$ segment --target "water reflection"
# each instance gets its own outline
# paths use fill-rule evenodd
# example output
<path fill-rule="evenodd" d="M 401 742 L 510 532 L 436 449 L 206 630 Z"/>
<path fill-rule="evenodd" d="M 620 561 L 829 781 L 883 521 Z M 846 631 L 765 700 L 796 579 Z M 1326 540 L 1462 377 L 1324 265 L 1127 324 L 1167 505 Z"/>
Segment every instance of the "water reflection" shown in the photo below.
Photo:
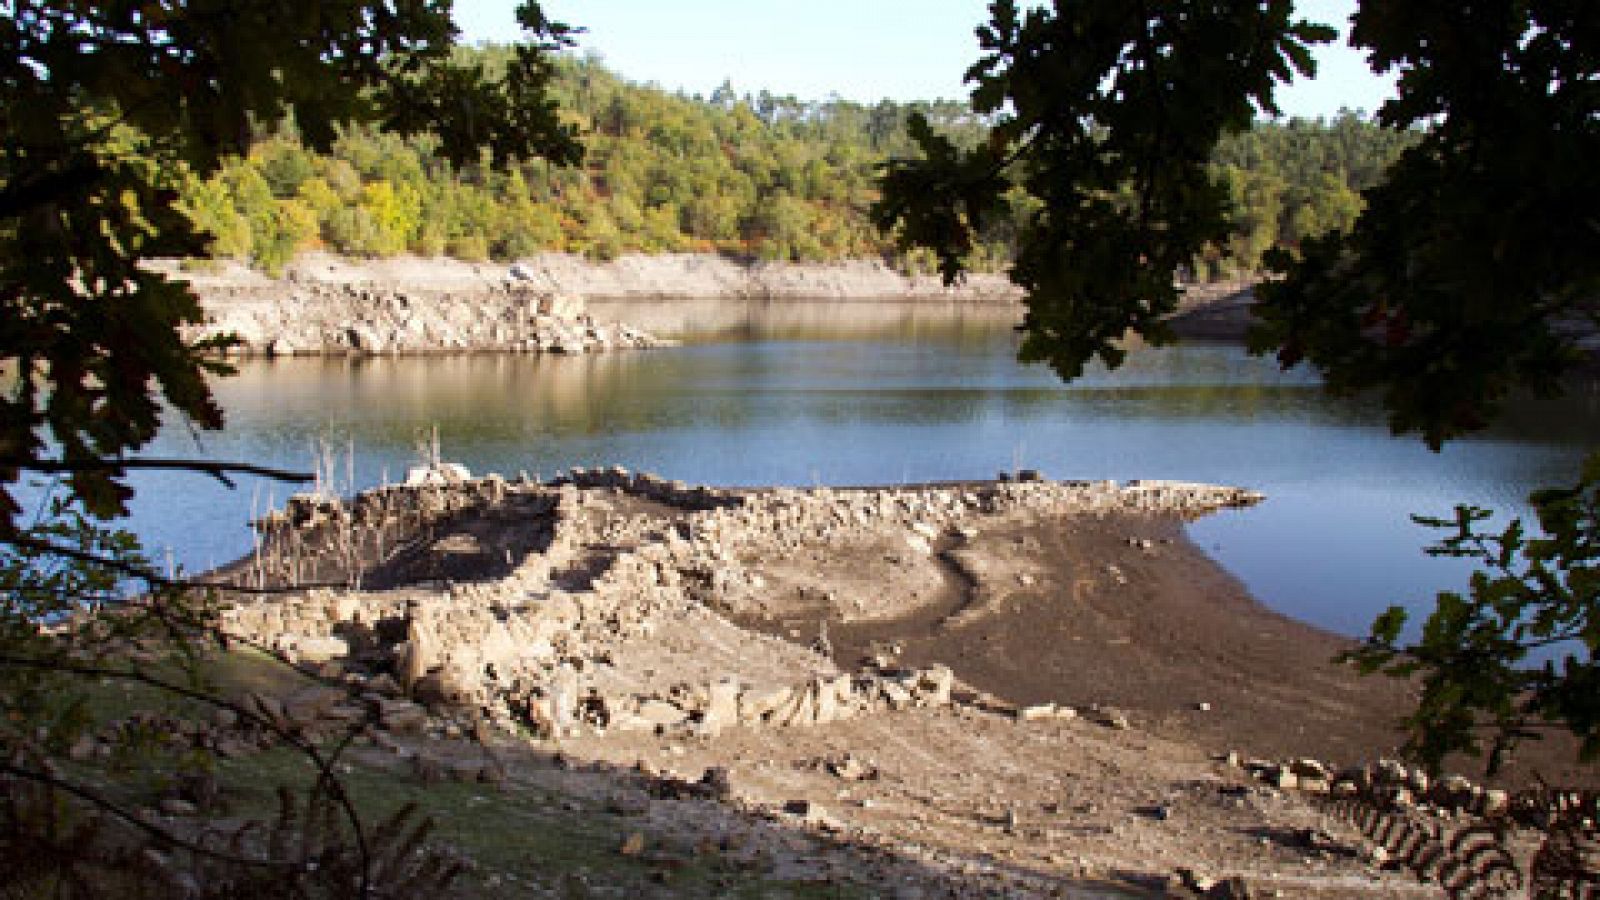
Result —
<path fill-rule="evenodd" d="M 753 299 L 744 303 L 721 300 L 682 301 L 674 300 L 602 300 L 589 303 L 591 313 L 598 319 L 630 322 L 662 336 L 687 339 L 698 343 L 763 340 L 858 340 L 875 338 L 936 340 L 957 345 L 968 342 L 989 343 L 998 331 L 1005 331 L 1020 322 L 1022 307 L 1008 304 L 979 304 L 937 300 L 815 301 L 800 302 Z"/>
<path fill-rule="evenodd" d="M 1015 363 L 1014 310 L 825 303 L 781 306 L 653 304 L 655 316 L 676 319 L 692 340 L 677 349 L 571 358 L 483 357 L 255 361 L 216 385 L 230 428 L 196 446 L 184 428 L 166 431 L 153 451 L 305 467 L 319 444 L 349 456 L 335 474 L 360 488 L 398 477 L 417 456 L 418 437 L 436 427 L 446 455 L 481 471 L 548 473 L 573 465 L 619 464 L 687 480 L 723 484 L 855 484 L 989 476 L 999 469 L 1029 465 L 1057 477 L 1194 479 L 1248 485 L 1272 498 L 1259 509 L 1205 519 L 1191 532 L 1265 601 L 1315 622 L 1355 634 L 1389 602 L 1422 602 L 1465 576 L 1458 562 L 1426 559 L 1419 548 L 1432 537 L 1406 519 L 1412 512 L 1443 513 L 1459 502 L 1515 509 L 1533 487 L 1565 481 L 1600 430 L 1600 391 L 1588 380 L 1565 399 L 1519 401 L 1495 431 L 1431 454 L 1417 439 L 1390 439 L 1381 411 L 1371 405 L 1329 400 L 1306 373 L 1286 373 L 1231 346 L 1201 344 L 1133 352 L 1126 366 L 1063 386 L 1049 370 Z M 192 566 L 221 562 L 249 547 L 243 520 L 285 490 L 265 483 L 231 493 L 194 478 L 150 473 L 139 481 L 135 528 Z"/>

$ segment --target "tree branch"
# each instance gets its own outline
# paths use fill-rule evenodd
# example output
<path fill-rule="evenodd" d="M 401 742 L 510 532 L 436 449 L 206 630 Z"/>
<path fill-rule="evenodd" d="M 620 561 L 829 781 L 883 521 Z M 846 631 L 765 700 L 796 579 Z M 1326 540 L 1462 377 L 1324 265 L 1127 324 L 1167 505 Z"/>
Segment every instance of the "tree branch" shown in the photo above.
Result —
<path fill-rule="evenodd" d="M 0 219 L 18 218 L 28 211 L 47 203 L 58 201 L 76 188 L 92 184 L 104 176 L 105 169 L 96 162 L 80 162 L 61 170 L 0 188 Z"/>
<path fill-rule="evenodd" d="M 253 587 L 174 578 L 163 576 L 143 566 L 76 548 L 64 546 L 19 534 L 0 534 L 0 545 L 8 544 L 42 554 L 60 556 L 104 568 L 143 582 L 152 587 L 177 591 L 198 590 L 214 590 L 249 595 L 278 596 L 317 588 L 338 589 L 349 587 L 343 582 L 309 582 L 283 587 Z"/>
<path fill-rule="evenodd" d="M 228 474 L 242 474 L 255 475 L 286 482 L 301 483 L 314 481 L 313 474 L 246 463 L 163 458 L 110 459 L 77 461 L 55 460 L 25 460 L 14 458 L 0 458 L 0 467 L 9 467 L 53 474 L 70 474 L 84 472 L 122 472 L 129 469 L 190 471 L 209 475 L 230 488 L 236 487 Z"/>

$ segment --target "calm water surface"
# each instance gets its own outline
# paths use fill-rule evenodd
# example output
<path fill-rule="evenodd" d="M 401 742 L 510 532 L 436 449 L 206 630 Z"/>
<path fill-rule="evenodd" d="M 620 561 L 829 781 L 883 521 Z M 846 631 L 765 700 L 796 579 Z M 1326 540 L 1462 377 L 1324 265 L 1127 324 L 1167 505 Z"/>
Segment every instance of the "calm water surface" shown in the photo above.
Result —
<path fill-rule="evenodd" d="M 1376 612 L 1393 603 L 1430 606 L 1433 592 L 1465 582 L 1461 565 L 1421 554 L 1430 532 L 1408 522 L 1409 512 L 1445 514 L 1460 501 L 1516 512 L 1531 488 L 1570 480 L 1586 448 L 1600 444 L 1600 388 L 1580 382 L 1564 400 L 1521 404 L 1495 432 L 1431 453 L 1416 439 L 1391 439 L 1376 408 L 1327 399 L 1307 373 L 1286 373 L 1229 345 L 1136 350 L 1123 368 L 1063 385 L 1047 369 L 1016 364 L 1010 322 L 995 313 L 855 304 L 810 304 L 774 309 L 701 305 L 603 310 L 688 338 L 680 348 L 579 358 L 487 357 L 256 361 L 215 386 L 230 422 L 227 431 L 195 437 L 183 428 L 169 428 L 151 454 L 193 454 L 308 469 L 314 453 L 334 454 L 336 483 L 360 488 L 398 479 L 417 458 L 419 438 L 436 428 L 444 456 L 480 471 L 550 475 L 566 467 L 616 464 L 695 482 L 728 485 L 841 485 L 984 477 L 1021 465 L 1058 478 L 1172 478 L 1247 485 L 1270 496 L 1261 507 L 1213 516 L 1192 525 L 1191 534 L 1267 604 L 1342 633 L 1362 633 Z M 248 516 L 287 494 L 286 486 L 246 481 L 234 492 L 195 476 L 148 475 L 139 479 L 133 528 L 190 570 L 225 561 L 249 549 Z"/>

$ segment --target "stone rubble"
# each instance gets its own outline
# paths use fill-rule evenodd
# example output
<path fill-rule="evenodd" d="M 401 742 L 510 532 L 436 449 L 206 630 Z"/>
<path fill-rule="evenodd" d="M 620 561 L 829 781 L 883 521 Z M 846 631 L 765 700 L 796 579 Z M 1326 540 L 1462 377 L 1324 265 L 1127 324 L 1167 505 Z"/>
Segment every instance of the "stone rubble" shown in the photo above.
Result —
<path fill-rule="evenodd" d="M 1468 815 L 1491 819 L 1502 818 L 1513 813 L 1512 795 L 1505 790 L 1485 787 L 1457 774 L 1433 779 L 1421 767 L 1409 767 L 1396 759 L 1382 759 L 1366 765 L 1339 767 L 1317 759 L 1301 758 L 1284 761 L 1242 758 L 1230 752 L 1225 761 L 1267 785 L 1281 790 L 1336 797 L 1360 794 L 1381 797 L 1386 804 L 1432 815 Z"/>
<path fill-rule="evenodd" d="M 731 728 L 808 726 L 890 711 L 950 705 L 958 691 L 957 675 L 944 666 L 905 670 L 888 663 L 846 673 L 812 650 L 740 628 L 717 611 L 728 596 L 760 593 L 764 584 L 743 563 L 792 550 L 801 542 L 840 547 L 885 530 L 914 540 L 924 555 L 944 536 L 971 530 L 986 518 L 1015 510 L 1097 512 L 1136 510 L 1197 514 L 1261 499 L 1247 490 L 1166 481 L 1104 482 L 1026 480 L 942 484 L 911 488 L 725 490 L 685 484 L 620 469 L 576 469 L 548 483 L 490 477 L 474 479 L 461 467 L 445 464 L 409 473 L 407 486 L 380 488 L 347 500 L 300 494 L 257 524 L 265 533 L 310 535 L 312 544 L 359 524 L 396 520 L 417 532 L 433 533 L 468 522 L 523 528 L 544 537 L 494 580 L 405 584 L 389 590 L 313 590 L 281 597 L 240 600 L 223 613 L 228 632 L 343 678 L 379 698 L 381 723 L 395 732 L 429 727 L 426 712 L 466 711 L 484 721 L 550 738 L 610 730 L 711 737 Z M 632 515 L 608 514 L 620 502 L 641 507 Z M 1123 726 L 1119 712 L 1105 711 L 1106 725 Z"/>
<path fill-rule="evenodd" d="M 200 292 L 208 321 L 187 331 L 186 338 L 196 340 L 234 334 L 239 340 L 236 353 L 267 356 L 326 355 L 368 356 L 462 352 L 548 353 L 574 355 L 620 349 L 657 347 L 671 344 L 628 324 L 595 322 L 581 296 L 541 290 L 514 279 L 501 283 L 446 289 L 382 287 L 357 283 L 336 284 L 304 282 L 204 287 Z"/>

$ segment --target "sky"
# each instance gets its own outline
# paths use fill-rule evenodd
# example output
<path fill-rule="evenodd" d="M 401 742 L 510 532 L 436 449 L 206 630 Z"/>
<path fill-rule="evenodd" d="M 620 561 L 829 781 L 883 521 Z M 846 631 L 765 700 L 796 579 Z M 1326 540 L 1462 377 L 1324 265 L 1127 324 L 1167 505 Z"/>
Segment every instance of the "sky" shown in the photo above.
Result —
<path fill-rule="evenodd" d="M 740 94 L 767 91 L 821 101 L 833 95 L 864 103 L 967 97 L 960 77 L 979 53 L 972 29 L 987 18 L 988 0 L 818 0 L 767 2 L 745 0 L 543 0 L 542 7 L 552 18 L 588 29 L 579 39 L 580 52 L 594 52 L 627 80 L 708 95 L 727 78 Z M 1360 53 L 1343 44 L 1343 35 L 1337 43 L 1318 48 L 1319 77 L 1278 91 L 1284 114 L 1309 118 L 1334 115 L 1341 107 L 1373 111 L 1393 92 L 1393 80 L 1372 75 Z M 515 0 L 455 0 L 455 15 L 467 42 L 516 40 Z M 1299 0 L 1299 15 L 1345 29 L 1356 0 Z"/>

